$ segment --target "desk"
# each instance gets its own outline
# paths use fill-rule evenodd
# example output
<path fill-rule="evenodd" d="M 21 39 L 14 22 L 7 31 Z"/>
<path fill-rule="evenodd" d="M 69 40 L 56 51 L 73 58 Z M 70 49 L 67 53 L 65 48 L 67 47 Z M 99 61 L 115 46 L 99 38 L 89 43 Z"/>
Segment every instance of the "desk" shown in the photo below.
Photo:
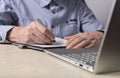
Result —
<path fill-rule="evenodd" d="M 97 75 L 94 74 L 78 68 L 78 67 L 72 65 L 68 63 L 54 57 L 43 52 L 38 51 L 29 49 L 21 49 L 15 46 L 11 45 L 0 44 L 0 78 L 120 78 L 120 72 L 109 73 L 105 74 Z"/>

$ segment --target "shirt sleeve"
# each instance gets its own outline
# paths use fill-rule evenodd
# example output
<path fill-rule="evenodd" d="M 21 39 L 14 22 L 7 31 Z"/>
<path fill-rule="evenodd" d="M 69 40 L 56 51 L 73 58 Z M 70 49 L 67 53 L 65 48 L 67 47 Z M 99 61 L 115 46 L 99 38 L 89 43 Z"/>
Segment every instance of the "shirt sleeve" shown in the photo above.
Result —
<path fill-rule="evenodd" d="M 80 6 L 80 16 L 81 24 L 81 28 L 82 32 L 93 32 L 99 30 L 100 31 L 104 31 L 105 27 L 97 20 L 95 16 L 91 10 L 87 5 L 85 2 L 81 1 Z"/>
<path fill-rule="evenodd" d="M 0 43 L 8 43 L 7 39 L 6 39 L 8 31 L 12 28 L 13 28 L 13 25 L 16 25 L 17 20 L 18 20 L 17 16 L 13 10 L 12 6 L 11 5 L 11 0 L 0 0 Z"/>

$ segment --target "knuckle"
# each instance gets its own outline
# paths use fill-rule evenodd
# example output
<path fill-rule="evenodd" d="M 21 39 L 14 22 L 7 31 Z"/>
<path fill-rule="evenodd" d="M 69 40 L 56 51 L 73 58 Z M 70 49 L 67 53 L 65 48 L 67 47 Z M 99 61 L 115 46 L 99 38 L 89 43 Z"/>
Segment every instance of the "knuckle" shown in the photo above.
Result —
<path fill-rule="evenodd" d="M 49 31 L 45 28 L 44 30 L 43 28 L 43 32 L 44 34 L 48 32 Z"/>

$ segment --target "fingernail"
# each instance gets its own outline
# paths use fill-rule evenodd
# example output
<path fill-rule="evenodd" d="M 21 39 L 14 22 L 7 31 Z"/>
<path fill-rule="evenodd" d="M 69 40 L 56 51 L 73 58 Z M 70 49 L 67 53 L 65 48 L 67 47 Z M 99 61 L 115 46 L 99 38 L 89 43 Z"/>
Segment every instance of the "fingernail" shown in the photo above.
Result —
<path fill-rule="evenodd" d="M 70 47 L 66 47 L 66 49 L 70 49 Z"/>
<path fill-rule="evenodd" d="M 70 49 L 68 48 L 66 47 L 66 49 Z"/>

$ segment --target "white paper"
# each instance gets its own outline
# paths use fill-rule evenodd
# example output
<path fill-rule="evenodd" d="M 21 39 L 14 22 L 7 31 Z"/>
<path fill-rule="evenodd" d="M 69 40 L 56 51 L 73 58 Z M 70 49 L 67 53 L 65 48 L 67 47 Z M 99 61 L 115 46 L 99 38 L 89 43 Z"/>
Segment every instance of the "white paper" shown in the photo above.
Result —
<path fill-rule="evenodd" d="M 54 42 L 50 45 L 44 45 L 32 44 L 32 46 L 34 46 L 44 48 L 48 48 L 61 47 L 65 47 L 66 45 L 66 43 L 67 41 L 61 38 L 55 37 L 55 42 Z"/>

